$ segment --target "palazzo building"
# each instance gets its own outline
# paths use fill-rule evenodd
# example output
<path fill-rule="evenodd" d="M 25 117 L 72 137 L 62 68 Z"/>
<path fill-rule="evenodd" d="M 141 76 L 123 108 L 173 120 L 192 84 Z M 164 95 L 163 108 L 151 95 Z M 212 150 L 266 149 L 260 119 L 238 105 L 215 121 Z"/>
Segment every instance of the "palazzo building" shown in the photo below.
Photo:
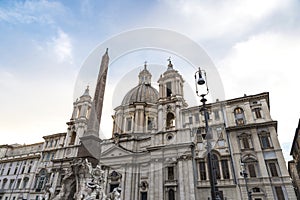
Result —
<path fill-rule="evenodd" d="M 99 117 L 99 112 L 94 110 L 95 98 L 100 98 L 96 93 L 93 100 L 87 87 L 84 93 L 74 104 L 74 110 L 66 132 L 43 136 L 44 142 L 28 145 L 0 145 L 0 200 L 35 199 L 43 199 L 46 190 L 53 189 L 52 195 L 56 195 L 61 191 L 64 177 L 72 166 L 73 160 L 79 157 L 86 158 L 94 158 L 105 172 L 106 176 L 104 191 L 108 193 L 117 187 L 122 187 L 121 200 L 211 200 L 211 194 L 207 160 L 207 142 L 204 117 L 199 106 L 189 107 L 184 96 L 184 82 L 183 78 L 170 61 L 158 80 L 158 90 L 152 86 L 152 76 L 146 65 L 137 76 L 137 85 L 124 96 L 121 105 L 115 108 L 115 112 L 113 116 L 113 134 L 111 139 L 99 139 L 89 126 L 94 118 L 93 113 Z M 296 197 L 277 136 L 277 121 L 273 121 L 270 114 L 269 94 L 266 92 L 207 104 L 209 132 L 212 136 L 211 140 L 212 148 L 211 155 L 213 173 L 217 183 L 218 194 L 222 200 L 236 200 L 247 199 L 250 193 L 252 200 L 279 200 L 296 199 Z M 107 51 L 103 57 L 101 67 L 109 65 Z M 98 76 L 98 83 L 107 78 Z M 240 176 L 242 171 L 247 173 L 249 177 Z M 72 186 L 69 190 L 75 193 L 76 187 Z M 104 92 L 103 87 L 95 92 Z M 91 148 L 86 144 L 96 144 Z"/>
<path fill-rule="evenodd" d="M 292 179 L 294 188 L 298 199 L 300 199 L 300 121 L 299 119 L 298 125 L 296 129 L 292 145 L 290 154 L 293 158 L 293 160 L 289 161 L 288 164 L 288 170 Z"/>

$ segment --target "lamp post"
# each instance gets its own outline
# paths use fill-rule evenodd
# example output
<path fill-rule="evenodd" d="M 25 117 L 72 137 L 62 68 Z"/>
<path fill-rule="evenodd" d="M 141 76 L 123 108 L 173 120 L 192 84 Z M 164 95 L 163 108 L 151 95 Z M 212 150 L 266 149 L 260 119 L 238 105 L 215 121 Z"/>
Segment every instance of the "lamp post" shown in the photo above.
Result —
<path fill-rule="evenodd" d="M 200 110 L 199 111 L 204 113 L 205 123 L 205 131 L 206 135 L 205 139 L 207 140 L 207 151 L 208 169 L 210 182 L 211 190 L 211 199 L 214 200 L 219 200 L 220 198 L 218 194 L 218 189 L 216 186 L 217 183 L 214 170 L 213 169 L 211 153 L 212 148 L 211 143 L 212 135 L 209 131 L 208 120 L 208 112 L 206 107 L 206 103 L 207 99 L 205 97 L 209 92 L 208 86 L 207 85 L 206 72 L 199 67 L 198 71 L 195 72 L 195 82 L 196 92 L 197 96 L 201 97 L 202 106 Z M 206 87 L 206 92 L 203 94 L 199 94 L 198 87 L 199 87 L 202 86 Z M 204 74 L 205 79 L 203 78 L 202 73 Z"/>
<path fill-rule="evenodd" d="M 245 183 L 248 199 L 248 200 L 252 200 L 251 193 L 251 191 L 249 191 L 248 186 L 248 173 L 246 171 L 245 163 L 241 161 L 241 170 L 240 175 L 245 179 Z"/>

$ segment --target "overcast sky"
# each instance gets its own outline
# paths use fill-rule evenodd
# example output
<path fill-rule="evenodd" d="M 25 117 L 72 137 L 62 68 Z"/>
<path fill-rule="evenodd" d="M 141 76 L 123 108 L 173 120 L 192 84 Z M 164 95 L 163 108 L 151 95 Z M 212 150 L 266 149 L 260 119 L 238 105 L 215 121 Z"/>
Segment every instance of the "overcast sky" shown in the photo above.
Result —
<path fill-rule="evenodd" d="M 300 2 L 295 0 L 261 0 L 191 1 L 160 0 L 154 1 L 131 1 L 127 0 L 111 1 L 70 1 L 0 1 L 0 102 L 1 106 L 0 127 L 0 144 L 25 143 L 30 143 L 43 141 L 42 136 L 66 131 L 66 122 L 71 118 L 74 96 L 74 87 L 83 62 L 97 46 L 113 36 L 125 31 L 146 27 L 154 27 L 172 30 L 189 37 L 203 47 L 214 63 L 222 79 L 226 99 L 265 92 L 270 92 L 270 102 L 272 119 L 278 121 L 278 135 L 286 158 L 289 153 L 292 140 L 298 123 L 300 106 L 299 99 L 300 33 Z M 143 65 L 142 61 L 132 61 L 132 66 Z M 113 115 L 113 110 L 106 110 L 105 116 Z M 147 52 L 148 57 L 144 59 L 151 63 L 151 55 Z M 168 58 L 168 54 L 163 54 L 164 59 Z M 190 71 L 192 79 L 194 71 Z M 165 59 L 161 64 L 167 64 Z M 135 59 L 135 54 L 130 56 Z M 190 75 L 185 73 L 186 78 Z"/>

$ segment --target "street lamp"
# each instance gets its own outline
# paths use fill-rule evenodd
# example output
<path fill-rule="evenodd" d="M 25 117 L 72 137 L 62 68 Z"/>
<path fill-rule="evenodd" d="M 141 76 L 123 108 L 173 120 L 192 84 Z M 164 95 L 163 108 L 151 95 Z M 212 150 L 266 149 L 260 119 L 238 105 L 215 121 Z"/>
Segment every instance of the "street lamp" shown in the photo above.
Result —
<path fill-rule="evenodd" d="M 241 168 L 242 172 L 241 170 L 240 174 L 245 180 L 245 184 L 248 197 L 248 200 L 251 200 L 252 199 L 251 195 L 252 195 L 248 188 L 248 173 L 246 171 L 246 167 L 244 162 L 242 160 L 241 163 Z"/>
<path fill-rule="evenodd" d="M 205 131 L 206 135 L 205 139 L 207 140 L 207 151 L 208 167 L 209 175 L 211 190 L 211 199 L 214 200 L 219 200 L 220 198 L 218 192 L 218 188 L 216 187 L 217 183 L 214 170 L 213 171 L 211 152 L 212 148 L 211 144 L 212 134 L 209 133 L 208 118 L 208 112 L 206 107 L 206 103 L 207 99 L 205 97 L 209 92 L 209 90 L 207 84 L 206 72 L 199 67 L 198 71 L 195 72 L 195 82 L 196 92 L 197 96 L 201 97 L 202 106 L 200 110 L 200 112 L 204 112 L 205 124 Z M 206 87 L 206 92 L 203 94 L 199 94 L 198 86 L 199 87 L 202 86 Z"/>

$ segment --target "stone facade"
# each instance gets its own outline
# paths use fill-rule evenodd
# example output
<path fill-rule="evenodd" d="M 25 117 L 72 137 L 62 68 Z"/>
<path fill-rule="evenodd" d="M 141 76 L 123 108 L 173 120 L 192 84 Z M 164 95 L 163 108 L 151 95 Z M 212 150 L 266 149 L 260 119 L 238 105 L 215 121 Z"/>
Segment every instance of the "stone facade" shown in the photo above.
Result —
<path fill-rule="evenodd" d="M 116 108 L 113 117 L 113 134 L 111 139 L 95 141 L 96 146 L 79 141 L 83 138 L 88 142 L 88 121 L 92 119 L 90 115 L 93 111 L 93 103 L 88 90 L 74 103 L 74 110 L 66 133 L 61 133 L 45 136 L 43 143 L 22 146 L 6 145 L 0 146 L 0 172 L 4 171 L 0 178 L 0 196 L 4 199 L 46 199 L 65 195 L 63 191 L 68 187 L 68 199 L 81 199 L 76 194 L 81 194 L 85 176 L 80 176 L 80 172 L 74 172 L 74 162 L 84 155 L 93 156 L 98 162 L 101 173 L 105 174 L 105 182 L 102 189 L 106 195 L 118 188 L 122 188 L 120 199 L 129 200 L 155 200 L 159 199 L 170 200 L 181 199 L 198 200 L 206 200 L 210 198 L 210 185 L 207 162 L 207 142 L 204 117 L 199 107 L 188 107 L 184 97 L 183 85 L 184 81 L 179 72 L 175 70 L 170 60 L 165 72 L 161 74 L 158 82 L 159 86 L 158 90 L 151 86 L 151 74 L 145 65 L 143 69 L 138 76 L 137 86 L 128 92 L 123 99 L 121 105 Z M 251 191 L 252 199 L 259 200 L 270 200 L 297 199 L 287 170 L 277 135 L 277 122 L 271 119 L 268 93 L 253 95 L 207 104 L 209 132 L 211 136 L 213 173 L 217 182 L 218 194 L 222 199 L 231 200 L 247 199 L 247 193 Z M 27 167 L 24 172 L 12 173 L 23 166 Z M 248 175 L 247 179 L 243 178 L 239 173 L 244 170 Z M 29 162 L 32 166 L 32 170 L 26 174 Z M 28 185 L 21 184 L 28 176 Z M 90 153 L 81 153 L 82 149 Z M 245 180 L 247 180 L 248 191 L 247 192 Z M 101 199 L 96 196 L 92 199 Z M 35 150 L 24 151 L 31 148 Z"/>
<path fill-rule="evenodd" d="M 298 126 L 296 129 L 294 139 L 292 145 L 290 154 L 293 158 L 293 160 L 288 162 L 288 170 L 292 179 L 294 188 L 296 193 L 297 197 L 300 198 L 300 119 L 299 121 Z"/>

